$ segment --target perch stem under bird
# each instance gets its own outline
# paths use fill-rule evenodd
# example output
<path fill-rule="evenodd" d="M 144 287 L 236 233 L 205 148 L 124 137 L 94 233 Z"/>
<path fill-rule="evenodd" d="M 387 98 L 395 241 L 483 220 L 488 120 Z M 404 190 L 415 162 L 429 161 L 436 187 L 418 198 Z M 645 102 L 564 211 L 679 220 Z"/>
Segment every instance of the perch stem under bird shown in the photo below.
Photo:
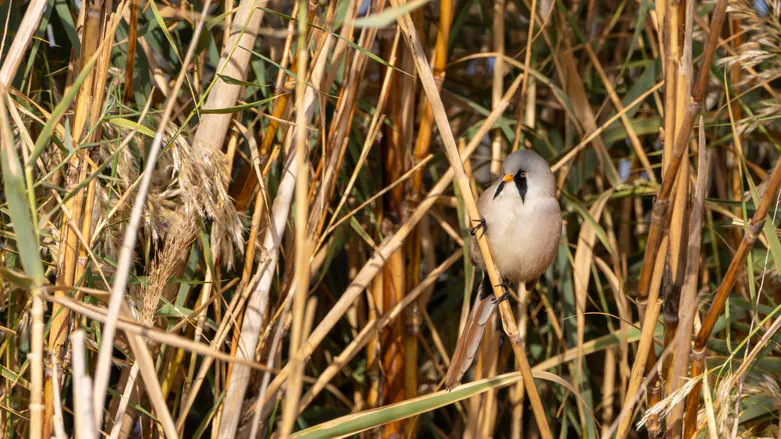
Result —
<path fill-rule="evenodd" d="M 535 152 L 528 150 L 519 150 L 509 155 L 503 163 L 504 175 L 485 190 L 478 199 L 477 205 L 481 218 L 471 231 L 472 237 L 469 244 L 469 255 L 472 262 L 483 270 L 483 277 L 478 289 L 477 298 L 464 331 L 458 341 L 445 382 L 446 389 L 450 390 L 457 386 L 473 361 L 486 325 L 497 304 L 509 297 L 507 283 L 526 283 L 530 289 L 548 267 L 555 256 L 561 234 L 561 212 L 556 196 L 555 179 L 547 162 Z M 485 233 L 493 256 L 501 277 L 505 295 L 500 298 L 494 297 L 490 278 L 485 274 L 486 267 L 475 239 L 478 233 Z"/>

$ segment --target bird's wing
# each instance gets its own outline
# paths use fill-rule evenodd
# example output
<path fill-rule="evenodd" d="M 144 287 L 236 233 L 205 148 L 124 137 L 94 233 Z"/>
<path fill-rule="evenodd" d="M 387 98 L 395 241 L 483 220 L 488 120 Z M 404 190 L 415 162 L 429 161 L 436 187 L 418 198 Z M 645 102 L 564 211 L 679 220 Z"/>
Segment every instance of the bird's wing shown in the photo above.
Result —
<path fill-rule="evenodd" d="M 473 361 L 483 335 L 484 329 L 496 306 L 496 301 L 492 293 L 490 295 L 490 281 L 487 276 L 483 272 L 483 280 L 480 284 L 475 304 L 463 333 L 459 339 L 448 370 L 445 383 L 447 390 L 451 390 L 459 384 L 464 374 L 469 368 Z M 484 288 L 488 288 L 488 295 Z"/>

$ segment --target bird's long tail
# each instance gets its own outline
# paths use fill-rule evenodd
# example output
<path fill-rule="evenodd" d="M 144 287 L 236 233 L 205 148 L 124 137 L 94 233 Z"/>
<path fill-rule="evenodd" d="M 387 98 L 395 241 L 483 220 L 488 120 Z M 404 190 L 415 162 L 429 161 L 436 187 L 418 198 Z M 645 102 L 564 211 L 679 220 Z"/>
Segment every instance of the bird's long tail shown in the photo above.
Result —
<path fill-rule="evenodd" d="M 483 273 L 483 278 L 479 286 L 476 300 L 464 331 L 459 339 L 446 376 L 445 385 L 448 391 L 460 384 L 463 375 L 469 368 L 473 361 L 483 335 L 484 329 L 496 306 L 496 300 L 493 295 L 489 277 Z"/>

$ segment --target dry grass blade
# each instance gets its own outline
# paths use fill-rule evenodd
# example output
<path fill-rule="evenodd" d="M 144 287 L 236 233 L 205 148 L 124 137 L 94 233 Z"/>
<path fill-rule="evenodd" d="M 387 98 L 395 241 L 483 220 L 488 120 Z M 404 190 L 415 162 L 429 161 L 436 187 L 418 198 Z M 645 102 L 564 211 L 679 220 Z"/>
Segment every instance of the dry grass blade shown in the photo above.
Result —
<path fill-rule="evenodd" d="M 580 354 L 577 363 L 575 377 L 583 376 L 583 359 L 582 355 L 585 332 L 585 316 L 588 292 L 587 291 L 591 276 L 595 243 L 597 238 L 597 231 L 590 221 L 584 220 L 578 239 L 573 262 L 573 275 L 575 288 L 577 331 L 577 347 Z M 599 223 L 603 210 L 613 191 L 609 190 L 602 194 L 589 210 L 589 213 L 593 219 L 594 223 Z M 589 421 L 584 412 L 580 410 L 581 424 L 584 428 Z M 573 385 L 580 390 L 582 384 L 578 377 Z"/>

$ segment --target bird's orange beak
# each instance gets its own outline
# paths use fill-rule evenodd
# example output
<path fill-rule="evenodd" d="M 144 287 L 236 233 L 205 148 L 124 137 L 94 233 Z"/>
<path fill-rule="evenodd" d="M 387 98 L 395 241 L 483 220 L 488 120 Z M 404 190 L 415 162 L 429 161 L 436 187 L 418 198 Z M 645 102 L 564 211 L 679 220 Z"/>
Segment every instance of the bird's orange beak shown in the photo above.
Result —
<path fill-rule="evenodd" d="M 502 180 L 504 181 L 502 182 L 508 183 L 514 180 L 514 176 L 510 174 L 505 174 Z"/>

